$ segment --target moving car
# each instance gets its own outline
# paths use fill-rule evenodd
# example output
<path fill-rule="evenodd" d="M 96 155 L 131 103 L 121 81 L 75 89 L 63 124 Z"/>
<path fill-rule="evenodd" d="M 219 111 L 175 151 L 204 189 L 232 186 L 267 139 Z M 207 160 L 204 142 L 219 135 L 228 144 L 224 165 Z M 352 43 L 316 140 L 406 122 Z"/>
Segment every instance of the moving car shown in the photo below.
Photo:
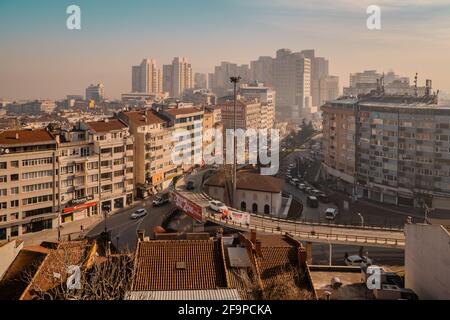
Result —
<path fill-rule="evenodd" d="M 210 201 L 209 203 L 209 207 L 213 210 L 219 213 L 223 213 L 227 211 L 228 209 L 224 204 L 218 201 Z"/>
<path fill-rule="evenodd" d="M 157 207 L 160 206 L 161 206 L 170 202 L 169 195 L 167 194 L 163 194 L 165 195 L 157 196 L 153 201 L 153 206 Z"/>
<path fill-rule="evenodd" d="M 138 209 L 138 210 L 131 214 L 131 219 L 138 219 L 143 217 L 147 215 L 148 213 L 146 209 Z"/>
<path fill-rule="evenodd" d="M 338 210 L 335 208 L 328 208 L 325 212 L 325 218 L 328 220 L 334 220 L 336 217 L 338 213 Z"/>
<path fill-rule="evenodd" d="M 186 189 L 189 190 L 194 190 L 195 188 L 195 186 L 193 181 L 189 181 L 186 185 Z"/>
<path fill-rule="evenodd" d="M 363 264 L 367 266 L 368 266 L 372 265 L 372 261 L 369 257 L 357 255 L 354 255 L 350 256 L 346 256 L 344 261 L 347 266 L 362 266 Z"/>
<path fill-rule="evenodd" d="M 308 207 L 313 208 L 318 208 L 319 206 L 319 201 L 317 197 L 313 196 L 308 196 L 307 199 L 307 203 Z"/>
<path fill-rule="evenodd" d="M 318 197 L 321 202 L 325 203 L 329 203 L 330 201 L 330 199 L 328 195 L 322 192 L 318 194 Z"/>

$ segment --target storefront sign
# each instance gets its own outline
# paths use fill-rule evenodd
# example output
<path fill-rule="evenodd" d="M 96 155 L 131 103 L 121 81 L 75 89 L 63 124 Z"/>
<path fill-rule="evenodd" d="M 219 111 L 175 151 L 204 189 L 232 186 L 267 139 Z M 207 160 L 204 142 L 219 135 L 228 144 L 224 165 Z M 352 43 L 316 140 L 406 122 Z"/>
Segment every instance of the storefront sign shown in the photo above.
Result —
<path fill-rule="evenodd" d="M 172 197 L 173 195 L 173 200 L 176 206 L 182 211 L 189 216 L 198 221 L 203 221 L 203 208 L 194 203 L 186 198 L 175 192 L 173 192 Z"/>
<path fill-rule="evenodd" d="M 92 196 L 82 197 L 84 198 L 74 199 L 69 201 L 69 206 L 75 206 L 86 203 L 86 202 L 91 201 L 95 198 L 91 195 Z"/>
<path fill-rule="evenodd" d="M 97 202 L 89 202 L 91 203 L 86 203 L 79 205 L 63 209 L 63 213 L 70 213 L 83 210 L 88 208 L 93 207 L 97 205 Z"/>

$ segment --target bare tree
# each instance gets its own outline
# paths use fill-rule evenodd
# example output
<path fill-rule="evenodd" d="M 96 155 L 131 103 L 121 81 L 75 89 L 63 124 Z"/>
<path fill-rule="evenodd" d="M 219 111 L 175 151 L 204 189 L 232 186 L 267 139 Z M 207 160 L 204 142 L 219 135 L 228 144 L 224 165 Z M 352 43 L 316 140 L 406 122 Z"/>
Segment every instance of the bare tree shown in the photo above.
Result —
<path fill-rule="evenodd" d="M 124 298 L 126 292 L 131 286 L 131 281 L 133 266 L 133 254 L 110 255 L 106 257 L 100 257 L 92 250 L 92 246 L 85 242 L 70 242 L 60 244 L 57 249 L 51 250 L 35 274 L 29 274 L 26 276 L 29 283 L 28 287 L 22 298 L 32 300 L 119 300 Z M 74 278 L 76 284 L 79 284 L 78 288 L 73 288 L 67 284 Z M 79 275 L 75 273 L 79 270 Z"/>

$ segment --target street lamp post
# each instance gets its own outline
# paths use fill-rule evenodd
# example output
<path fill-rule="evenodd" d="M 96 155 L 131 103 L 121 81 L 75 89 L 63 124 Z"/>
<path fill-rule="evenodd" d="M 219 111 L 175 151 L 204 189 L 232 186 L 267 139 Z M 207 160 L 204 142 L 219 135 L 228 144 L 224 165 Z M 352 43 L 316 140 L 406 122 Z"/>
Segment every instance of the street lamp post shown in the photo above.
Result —
<path fill-rule="evenodd" d="M 361 222 L 361 227 L 364 227 L 364 218 L 361 213 L 358 213 L 359 218 L 360 216 Z"/>
<path fill-rule="evenodd" d="M 232 84 L 233 82 L 234 92 L 234 106 L 233 104 L 234 109 L 233 114 L 234 112 L 233 128 L 234 126 L 233 137 L 233 149 L 234 147 L 233 154 L 234 154 L 233 159 L 233 197 L 232 202 L 233 206 L 235 204 L 236 196 L 237 180 L 236 182 L 237 176 L 236 178 L 237 172 L 237 156 L 236 154 L 237 150 L 236 123 L 236 117 L 237 95 L 237 87 L 242 77 L 238 76 L 236 77 L 231 77 L 230 80 Z"/>

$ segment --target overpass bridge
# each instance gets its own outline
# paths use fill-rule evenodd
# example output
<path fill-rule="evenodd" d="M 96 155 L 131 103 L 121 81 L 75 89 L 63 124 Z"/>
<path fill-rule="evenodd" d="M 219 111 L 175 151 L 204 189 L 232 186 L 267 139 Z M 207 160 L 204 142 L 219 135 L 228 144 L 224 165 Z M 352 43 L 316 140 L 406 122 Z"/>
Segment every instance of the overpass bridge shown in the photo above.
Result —
<path fill-rule="evenodd" d="M 253 230 L 265 234 L 290 234 L 299 240 L 316 243 L 334 244 L 404 249 L 405 245 L 405 236 L 402 229 L 392 229 L 368 226 L 364 227 L 341 225 L 331 223 L 327 224 L 319 223 L 307 223 L 254 214 L 251 213 L 250 224 L 244 224 L 233 221 L 222 219 L 222 215 L 217 213 L 209 208 L 209 201 L 213 200 L 208 194 L 197 191 L 189 191 L 177 188 L 172 190 L 173 197 L 178 208 L 196 220 L 205 222 L 209 221 L 224 227 L 246 232 Z M 230 208 L 230 212 L 244 213 L 238 210 Z"/>

